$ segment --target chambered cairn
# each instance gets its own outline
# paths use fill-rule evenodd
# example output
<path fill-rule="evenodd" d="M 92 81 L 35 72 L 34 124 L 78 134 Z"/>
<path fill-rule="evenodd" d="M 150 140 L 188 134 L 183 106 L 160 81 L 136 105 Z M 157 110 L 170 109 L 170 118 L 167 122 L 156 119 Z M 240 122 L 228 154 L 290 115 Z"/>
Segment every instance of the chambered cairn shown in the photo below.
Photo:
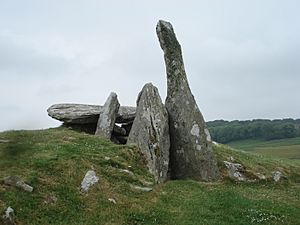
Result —
<path fill-rule="evenodd" d="M 169 178 L 174 179 L 192 179 L 206 181 L 211 181 L 219 179 L 219 172 L 216 160 L 214 156 L 210 135 L 202 115 L 192 94 L 190 89 L 185 71 L 180 44 L 177 39 L 172 26 L 169 22 L 160 20 L 157 25 L 156 30 L 160 45 L 164 53 L 167 75 L 167 96 L 165 106 L 162 102 L 157 88 L 150 83 L 146 84 L 138 95 L 136 107 L 124 106 L 120 106 L 116 94 L 112 92 L 103 106 L 78 104 L 55 104 L 48 108 L 48 115 L 55 119 L 62 121 L 65 126 L 91 133 L 103 138 L 109 139 L 118 144 L 135 144 L 144 157 L 149 171 L 154 177 L 155 183 L 160 183 L 165 181 Z"/>

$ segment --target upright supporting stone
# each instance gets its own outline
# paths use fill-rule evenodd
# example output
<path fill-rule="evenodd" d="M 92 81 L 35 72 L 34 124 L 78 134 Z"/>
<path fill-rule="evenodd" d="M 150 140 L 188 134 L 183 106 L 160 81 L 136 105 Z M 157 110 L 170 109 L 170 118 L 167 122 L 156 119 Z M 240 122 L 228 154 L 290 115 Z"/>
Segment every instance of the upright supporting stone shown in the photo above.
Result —
<path fill-rule="evenodd" d="M 166 106 L 169 116 L 171 147 L 170 151 L 171 177 L 174 179 L 181 179 L 190 178 L 198 180 L 216 180 L 219 176 L 219 172 L 212 148 L 211 138 L 202 115 L 191 92 L 187 79 L 182 56 L 181 47 L 177 40 L 171 23 L 160 20 L 157 25 L 156 29 L 160 44 L 161 47 L 164 52 L 164 56 L 167 74 L 167 91 Z"/>
<path fill-rule="evenodd" d="M 169 156 L 170 142 L 169 133 L 168 116 L 167 111 L 160 98 L 157 88 L 150 83 L 147 83 L 143 88 L 139 95 L 137 102 L 137 107 L 136 116 L 131 129 L 128 139 L 128 143 L 133 143 L 137 144 L 141 152 L 145 156 L 150 173 L 154 175 L 155 181 L 158 183 L 165 181 L 167 177 L 169 161 Z"/>
<path fill-rule="evenodd" d="M 103 137 L 109 139 L 111 139 L 111 135 L 114 127 L 117 115 L 120 105 L 117 98 L 117 94 L 113 92 L 112 92 L 106 101 L 104 107 L 103 105 L 103 110 L 99 117 L 96 130 L 95 135 Z"/>

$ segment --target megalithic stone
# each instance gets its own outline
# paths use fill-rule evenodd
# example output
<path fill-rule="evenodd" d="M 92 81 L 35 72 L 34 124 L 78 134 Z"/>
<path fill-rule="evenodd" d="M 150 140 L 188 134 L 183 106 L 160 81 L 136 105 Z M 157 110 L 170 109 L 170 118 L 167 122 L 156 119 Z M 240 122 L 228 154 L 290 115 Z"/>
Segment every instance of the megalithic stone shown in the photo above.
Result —
<path fill-rule="evenodd" d="M 102 113 L 100 114 L 95 135 L 103 137 L 109 139 L 111 139 L 112 131 L 113 131 L 117 115 L 120 105 L 117 98 L 117 94 L 113 92 L 109 95 L 109 96 L 104 105 Z"/>
<path fill-rule="evenodd" d="M 137 107 L 136 116 L 131 129 L 128 139 L 128 143 L 136 143 L 139 149 L 146 159 L 148 168 L 150 173 L 154 175 L 155 181 L 157 183 L 165 182 L 168 176 L 170 140 L 169 134 L 168 115 L 167 111 L 160 98 L 157 88 L 150 83 L 147 83 L 143 88 L 138 97 L 137 102 Z"/>
<path fill-rule="evenodd" d="M 171 23 L 160 20 L 157 25 L 156 30 L 161 47 L 164 53 L 164 57 L 166 66 L 167 78 L 167 96 L 165 105 L 169 114 L 170 137 L 171 143 L 170 155 L 171 179 L 185 179 L 189 178 L 199 180 L 216 180 L 219 176 L 219 172 L 216 160 L 213 152 L 211 138 L 205 122 L 190 89 L 187 78 L 184 66 L 181 47 L 177 39 Z"/>

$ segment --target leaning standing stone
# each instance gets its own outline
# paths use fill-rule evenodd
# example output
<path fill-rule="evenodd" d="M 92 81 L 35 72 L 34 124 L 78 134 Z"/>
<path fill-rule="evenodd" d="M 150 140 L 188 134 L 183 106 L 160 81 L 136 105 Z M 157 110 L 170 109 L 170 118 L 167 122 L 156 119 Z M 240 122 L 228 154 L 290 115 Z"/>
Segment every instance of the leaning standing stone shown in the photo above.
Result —
<path fill-rule="evenodd" d="M 190 178 L 198 180 L 214 180 L 219 177 L 219 173 L 216 161 L 213 152 L 211 138 L 202 115 L 191 92 L 186 75 L 182 56 L 181 47 L 176 38 L 172 25 L 168 22 L 160 20 L 157 25 L 156 29 L 160 44 L 161 47 L 164 52 L 164 56 L 167 74 L 167 93 L 166 104 L 165 104 L 169 114 L 170 132 L 171 146 L 170 154 L 171 166 L 171 178 L 178 179 Z"/>
<path fill-rule="evenodd" d="M 135 143 L 143 154 L 145 156 L 150 173 L 153 174 L 157 183 L 163 182 L 167 179 L 167 175 L 169 162 L 169 153 L 170 143 L 169 134 L 168 115 L 165 106 L 163 105 L 157 89 L 151 83 L 147 83 L 143 88 L 139 95 L 137 102 L 137 107 L 136 116 L 131 129 L 128 139 L 128 143 Z"/>
<path fill-rule="evenodd" d="M 113 92 L 112 92 L 106 101 L 104 107 L 103 105 L 103 110 L 99 117 L 96 130 L 95 135 L 103 137 L 109 139 L 111 139 L 111 135 L 114 127 L 117 115 L 120 105 L 117 98 L 117 94 Z"/>

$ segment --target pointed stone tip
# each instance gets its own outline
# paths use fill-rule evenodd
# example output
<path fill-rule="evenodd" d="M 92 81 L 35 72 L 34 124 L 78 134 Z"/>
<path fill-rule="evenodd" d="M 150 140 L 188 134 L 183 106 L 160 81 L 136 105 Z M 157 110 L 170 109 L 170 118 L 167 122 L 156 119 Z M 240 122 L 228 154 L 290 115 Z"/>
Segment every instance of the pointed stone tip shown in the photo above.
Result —
<path fill-rule="evenodd" d="M 181 51 L 180 45 L 178 41 L 177 40 L 173 27 L 171 23 L 163 20 L 159 20 L 157 24 L 156 31 L 159 41 L 160 45 L 162 49 L 165 53 L 168 52 L 175 50 L 177 50 Z"/>
<path fill-rule="evenodd" d="M 117 97 L 117 94 L 115 92 L 111 92 L 109 96 L 110 97 Z"/>
<path fill-rule="evenodd" d="M 173 32 L 173 28 L 171 23 L 163 20 L 159 20 L 157 24 L 157 30 L 159 31 L 163 28 L 165 28 L 169 30 L 172 30 Z"/>
<path fill-rule="evenodd" d="M 148 87 L 155 86 L 151 83 L 153 82 L 149 82 L 145 84 L 144 87 Z"/>

